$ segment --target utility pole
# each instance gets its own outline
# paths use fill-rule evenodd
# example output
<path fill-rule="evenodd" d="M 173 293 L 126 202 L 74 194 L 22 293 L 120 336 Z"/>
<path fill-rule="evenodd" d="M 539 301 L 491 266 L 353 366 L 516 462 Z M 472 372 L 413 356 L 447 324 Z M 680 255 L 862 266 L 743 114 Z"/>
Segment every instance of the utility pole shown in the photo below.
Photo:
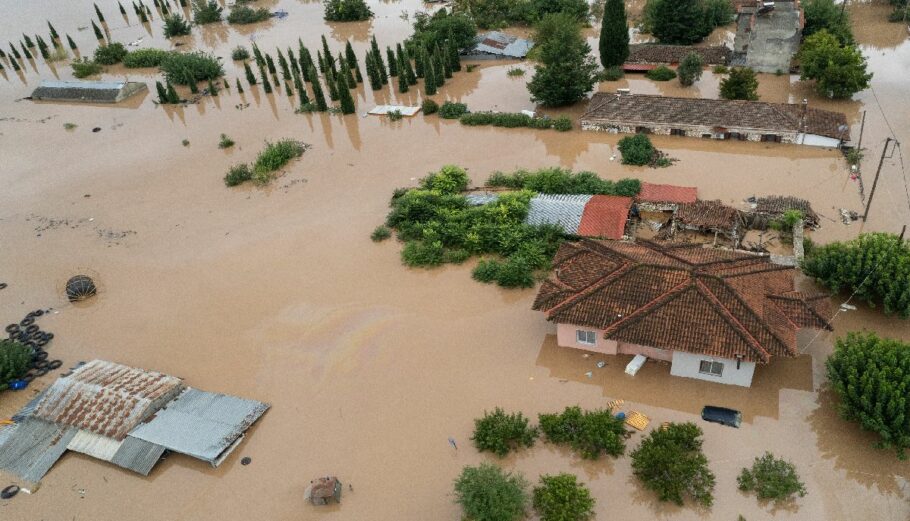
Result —
<path fill-rule="evenodd" d="M 892 137 L 887 137 L 880 159 L 876 173 L 870 193 L 863 216 L 863 221 L 866 222 L 866 221 L 874 194 L 876 189 L 880 174 L 886 154 L 888 146 L 892 140 Z"/>
<path fill-rule="evenodd" d="M 902 230 L 899 236 L 899 244 L 901 244 L 903 243 L 904 235 L 906 231 L 907 226 L 905 225 L 903 225 Z"/>
<path fill-rule="evenodd" d="M 856 147 L 858 151 L 862 151 L 862 141 L 864 129 L 864 125 L 866 116 L 866 112 L 864 109 L 862 117 L 860 133 L 858 142 Z"/>

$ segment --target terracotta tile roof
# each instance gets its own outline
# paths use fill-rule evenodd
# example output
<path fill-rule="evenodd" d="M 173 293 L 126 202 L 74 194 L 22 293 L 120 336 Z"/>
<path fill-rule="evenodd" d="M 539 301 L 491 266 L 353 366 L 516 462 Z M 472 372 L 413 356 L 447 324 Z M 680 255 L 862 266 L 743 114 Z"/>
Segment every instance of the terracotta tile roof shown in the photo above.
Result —
<path fill-rule="evenodd" d="M 784 132 L 802 132 L 849 140 L 849 126 L 843 113 L 822 110 L 795 104 L 784 104 L 755 101 L 672 97 L 667 96 L 620 94 L 600 92 L 593 95 L 587 111 L 581 116 L 582 123 L 635 125 L 642 124 L 704 126 L 719 130 L 730 128 L 743 129 L 752 129 L 759 132 L 777 133 Z"/>
<path fill-rule="evenodd" d="M 595 195 L 585 205 L 578 231 L 578 235 L 589 237 L 598 237 L 612 239 L 620 239 L 624 234 L 625 226 L 632 203 L 632 199 L 628 197 L 604 195 Z"/>
<path fill-rule="evenodd" d="M 664 246 L 649 242 L 600 241 L 588 239 L 562 245 L 554 260 L 555 273 L 541 286 L 532 308 L 546 312 L 548 320 L 602 329 L 604 338 L 643 345 L 767 364 L 772 356 L 797 356 L 796 331 L 803 327 L 828 328 L 825 296 L 808 297 L 794 291 L 793 268 L 774 265 L 767 258 L 740 252 L 704 248 L 700 245 Z"/>
<path fill-rule="evenodd" d="M 622 68 L 624 72 L 646 72 L 657 68 L 659 66 L 656 64 L 634 63 L 629 63 L 627 62 L 623 64 Z"/>
<path fill-rule="evenodd" d="M 728 206 L 719 201 L 710 201 L 698 200 L 697 202 L 680 204 L 673 218 L 682 224 L 701 228 L 723 230 L 732 230 L 738 228 L 742 218 L 738 210 Z"/>
<path fill-rule="evenodd" d="M 819 218 L 812 208 L 810 203 L 806 200 L 789 196 L 768 196 L 764 197 L 759 197 L 756 202 L 755 213 L 766 214 L 775 217 L 782 215 L 789 210 L 799 210 L 804 216 L 806 222 L 811 226 L 818 225 Z"/>
<path fill-rule="evenodd" d="M 697 187 L 685 187 L 670 185 L 641 182 L 641 190 L 635 199 L 640 202 L 655 203 L 673 203 L 677 204 L 688 203 L 694 203 L 697 199 Z"/>
<path fill-rule="evenodd" d="M 724 46 L 696 47 L 681 45 L 639 44 L 630 46 L 630 53 L 626 63 L 673 64 L 681 62 L 689 53 L 694 52 L 702 58 L 703 63 L 710 65 L 726 65 L 729 61 L 733 51 Z"/>

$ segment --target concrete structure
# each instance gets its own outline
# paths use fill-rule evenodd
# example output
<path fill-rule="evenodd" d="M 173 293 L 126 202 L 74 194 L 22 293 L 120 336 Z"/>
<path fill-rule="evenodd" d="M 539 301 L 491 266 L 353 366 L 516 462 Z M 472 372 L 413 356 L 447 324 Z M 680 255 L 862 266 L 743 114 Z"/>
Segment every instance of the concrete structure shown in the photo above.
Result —
<path fill-rule="evenodd" d="M 82 365 L 56 381 L 13 417 L 13 425 L 0 428 L 0 469 L 29 482 L 38 482 L 67 450 L 82 453 L 144 475 L 148 475 L 166 450 L 184 453 L 218 466 L 241 441 L 244 433 L 268 408 L 268 404 L 187 388 L 180 379 L 159 373 L 133 368 L 110 362 L 96 360 Z"/>
<path fill-rule="evenodd" d="M 617 93 L 596 93 L 592 98 L 587 111 L 581 116 L 580 123 L 583 130 L 617 133 L 647 133 L 715 139 L 802 144 L 815 146 L 834 147 L 849 139 L 849 126 L 843 113 L 810 108 L 805 104 L 785 104 L 738 100 L 685 98 Z"/>
<path fill-rule="evenodd" d="M 125 81 L 113 82 L 87 81 L 70 81 L 42 80 L 39 86 L 32 92 L 32 99 L 40 101 L 54 101 L 100 103 L 117 103 L 135 94 L 147 89 L 146 84 L 141 82 L 129 82 Z"/>
<path fill-rule="evenodd" d="M 487 59 L 521 59 L 525 58 L 533 46 L 533 42 L 504 33 L 497 31 L 492 31 L 477 36 L 473 47 L 462 51 L 462 56 L 468 59 L 482 60 Z"/>
<path fill-rule="evenodd" d="M 752 5 L 743 5 L 739 8 L 737 20 L 737 30 L 734 42 L 734 55 L 732 61 L 732 65 L 747 66 L 759 72 L 774 73 L 779 71 L 788 72 L 791 67 L 791 61 L 799 48 L 804 21 L 803 12 L 798 0 L 761 3 L 757 2 Z"/>
<path fill-rule="evenodd" d="M 557 323 L 557 345 L 611 355 L 640 355 L 672 364 L 671 374 L 731 385 L 750 386 L 756 364 L 768 364 L 773 356 L 794 357 L 799 355 L 796 343 L 796 332 L 803 327 L 829 329 L 826 295 L 807 296 L 794 290 L 794 268 L 772 265 L 766 257 L 690 244 L 663 246 L 649 242 L 603 241 L 586 239 L 575 243 L 563 243 L 554 259 L 554 274 L 542 284 L 532 308 L 545 312 L 548 320 Z"/>

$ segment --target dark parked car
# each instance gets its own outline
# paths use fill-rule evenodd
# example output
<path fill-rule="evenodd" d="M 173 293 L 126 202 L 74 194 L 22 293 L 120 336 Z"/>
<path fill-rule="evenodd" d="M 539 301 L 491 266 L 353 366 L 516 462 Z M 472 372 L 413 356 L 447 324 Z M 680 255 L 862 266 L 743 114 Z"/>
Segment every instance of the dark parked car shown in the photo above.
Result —
<path fill-rule="evenodd" d="M 728 426 L 737 428 L 740 426 L 742 419 L 742 415 L 739 411 L 723 407 L 711 406 L 705 406 L 702 411 L 701 416 L 703 420 L 722 424 Z"/>

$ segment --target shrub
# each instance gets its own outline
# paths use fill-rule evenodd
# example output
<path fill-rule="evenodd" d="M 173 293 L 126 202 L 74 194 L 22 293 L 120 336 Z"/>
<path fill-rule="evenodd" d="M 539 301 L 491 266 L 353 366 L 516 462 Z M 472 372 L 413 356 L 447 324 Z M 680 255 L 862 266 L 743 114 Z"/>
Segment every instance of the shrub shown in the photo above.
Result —
<path fill-rule="evenodd" d="M 260 184 L 264 184 L 271 180 L 273 172 L 277 171 L 293 159 L 300 157 L 305 150 L 305 146 L 301 142 L 290 139 L 282 139 L 275 142 L 266 142 L 266 146 L 258 155 L 253 165 L 253 179 Z"/>
<path fill-rule="evenodd" d="M 671 423 L 665 428 L 652 430 L 649 434 L 631 454 L 633 473 L 642 482 L 645 487 L 655 492 L 661 501 L 671 501 L 682 506 L 685 497 L 690 497 L 700 504 L 706 507 L 713 503 L 713 490 L 715 483 L 715 477 L 708 467 L 708 462 L 702 451 L 701 429 L 693 423 Z"/>
<path fill-rule="evenodd" d="M 72 61 L 71 65 L 73 69 L 74 75 L 77 78 L 83 78 L 101 73 L 104 68 L 100 65 L 84 57 L 80 60 Z"/>
<path fill-rule="evenodd" d="M 260 22 L 267 20 L 272 16 L 267 8 L 253 9 L 244 5 L 235 5 L 232 9 L 227 18 L 228 24 L 248 24 Z"/>
<path fill-rule="evenodd" d="M 558 131 L 563 132 L 570 131 L 572 128 L 572 121 L 569 117 L 561 116 L 556 118 L 553 122 L 553 128 Z"/>
<path fill-rule="evenodd" d="M 245 47 L 241 46 L 236 46 L 232 51 L 231 55 L 233 60 L 237 61 L 241 61 L 246 60 L 250 58 L 250 53 Z"/>
<path fill-rule="evenodd" d="M 712 70 L 714 74 L 725 74 L 729 72 L 729 68 L 724 65 L 715 65 Z"/>
<path fill-rule="evenodd" d="M 222 14 L 223 8 L 214 0 L 193 0 L 193 19 L 195 24 L 200 25 L 219 22 L 222 20 Z"/>
<path fill-rule="evenodd" d="M 135 68 L 158 67 L 169 56 L 170 52 L 162 49 L 147 48 L 145 49 L 140 49 L 127 53 L 123 58 L 123 63 L 126 68 Z"/>
<path fill-rule="evenodd" d="M 510 174 L 496 172 L 489 177 L 485 184 L 488 186 L 530 190 L 538 193 L 555 194 L 579 194 L 636 196 L 640 191 L 641 185 L 639 180 L 626 178 L 616 182 L 602 179 L 592 172 L 582 172 L 574 173 L 569 169 L 553 168 L 545 168 L 532 172 L 525 170 L 517 170 Z"/>
<path fill-rule="evenodd" d="M 468 112 L 467 105 L 462 103 L 458 103 L 447 101 L 445 101 L 439 108 L 438 112 L 441 118 L 448 119 L 459 119 L 460 117 Z"/>
<path fill-rule="evenodd" d="M 677 73 L 671 69 L 663 65 L 661 65 L 653 69 L 646 72 L 646 77 L 654 81 L 668 81 L 673 79 L 677 77 Z"/>
<path fill-rule="evenodd" d="M 227 187 L 235 186 L 252 179 L 253 172 L 249 165 L 244 163 L 244 164 L 233 165 L 223 179 Z"/>
<path fill-rule="evenodd" d="M 635 134 L 637 135 L 624 137 L 618 141 L 618 148 L 622 156 L 622 163 L 627 164 L 641 166 L 650 164 L 657 152 L 647 135 L 643 134 Z"/>
<path fill-rule="evenodd" d="M 9 381 L 14 380 L 24 375 L 27 371 L 32 358 L 30 348 L 19 342 L 8 339 L 4 339 L 0 341 L 0 390 L 5 389 Z"/>
<path fill-rule="evenodd" d="M 445 165 L 438 172 L 430 174 L 421 180 L 421 187 L 441 194 L 456 194 L 465 190 L 470 180 L 466 172 L 463 168 L 453 165 Z"/>
<path fill-rule="evenodd" d="M 104 65 L 112 65 L 121 62 L 127 54 L 126 48 L 120 42 L 113 42 L 95 49 L 94 56 L 94 61 L 99 64 Z"/>
<path fill-rule="evenodd" d="M 163 33 L 166 38 L 171 38 L 177 36 L 183 36 L 191 34 L 191 25 L 178 13 L 164 16 L 164 24 Z"/>
<path fill-rule="evenodd" d="M 184 85 L 195 84 L 200 81 L 215 79 L 223 75 L 224 71 L 218 58 L 210 54 L 199 51 L 187 53 L 169 53 L 160 64 L 160 68 L 167 81 L 175 84 Z"/>
<path fill-rule="evenodd" d="M 473 45 L 477 30 L 474 20 L 468 14 L 453 12 L 443 8 L 430 15 L 424 12 L 415 13 L 413 26 L 414 32 L 412 40 L 416 42 L 422 42 L 428 50 L 438 46 L 443 49 L 446 39 L 453 40 L 456 49 L 464 49 Z"/>
<path fill-rule="evenodd" d="M 444 257 L 445 251 L 440 241 L 423 240 L 421 241 L 411 241 L 407 242 L 401 254 L 404 264 L 411 267 L 431 267 L 441 265 L 444 261 Z"/>
<path fill-rule="evenodd" d="M 522 76 L 525 74 L 525 70 L 519 67 L 510 67 L 507 71 L 507 75 L 510 76 Z"/>
<path fill-rule="evenodd" d="M 625 448 L 623 420 L 615 418 L 609 410 L 582 411 L 579 406 L 568 407 L 560 414 L 539 414 L 539 427 L 549 442 L 568 445 L 586 459 L 598 459 L 603 453 L 614 457 L 623 455 Z"/>
<path fill-rule="evenodd" d="M 755 73 L 751 68 L 743 67 L 734 67 L 729 70 L 729 75 L 720 81 L 720 94 L 722 98 L 734 100 L 758 100 L 757 92 L 758 82 Z"/>
<path fill-rule="evenodd" d="M 424 99 L 422 103 L 422 110 L 425 115 L 433 114 L 439 111 L 439 106 L 434 100 L 430 99 Z"/>
<path fill-rule="evenodd" d="M 847 290 L 872 306 L 882 304 L 886 314 L 897 314 L 904 318 L 910 318 L 910 242 L 900 240 L 897 235 L 884 233 L 867 233 L 847 242 L 836 242 L 822 246 L 816 246 L 804 260 L 801 267 L 806 274 L 833 291 Z"/>
<path fill-rule="evenodd" d="M 623 69 L 619 66 L 614 66 L 607 68 L 600 72 L 599 77 L 600 81 L 618 81 L 624 77 L 624 73 Z"/>
<path fill-rule="evenodd" d="M 851 148 L 845 152 L 845 157 L 849 165 L 859 165 L 862 160 L 864 156 L 862 149 L 856 148 Z"/>
<path fill-rule="evenodd" d="M 756 458 L 751 468 L 743 468 L 737 479 L 740 491 L 755 491 L 759 500 L 771 499 L 777 502 L 788 500 L 795 495 L 802 497 L 806 494 L 805 485 L 800 481 L 793 464 L 782 459 L 776 459 L 770 452 L 765 452 L 764 456 Z"/>
<path fill-rule="evenodd" d="M 393 110 L 388 112 L 388 116 L 390 121 L 398 121 L 404 118 L 400 110 Z"/>
<path fill-rule="evenodd" d="M 327 0 L 325 4 L 324 19 L 330 21 L 361 21 L 366 20 L 372 17 L 373 13 L 364 0 Z"/>
<path fill-rule="evenodd" d="M 679 77 L 680 84 L 684 86 L 691 86 L 696 81 L 700 79 L 702 75 L 702 69 L 703 63 L 700 55 L 694 52 L 689 52 L 680 63 L 677 70 Z"/>
<path fill-rule="evenodd" d="M 535 282 L 534 274 L 535 268 L 535 264 L 531 262 L 519 253 L 511 256 L 504 262 L 499 265 L 496 275 L 496 281 L 499 286 L 509 288 L 529 288 L 534 286 Z"/>
<path fill-rule="evenodd" d="M 910 446 L 910 398 L 906 395 L 910 385 L 910 344 L 896 340 L 880 338 L 873 333 L 862 333 L 852 332 L 836 341 L 835 350 L 826 363 L 828 377 L 832 387 L 841 400 L 839 410 L 844 419 L 859 423 L 862 428 L 876 433 L 880 439 L 877 446 L 895 450 L 900 459 L 906 459 L 906 451 Z"/>
<path fill-rule="evenodd" d="M 563 473 L 556 475 L 543 475 L 540 479 L 540 485 L 533 489 L 533 505 L 540 517 L 541 521 L 585 521 L 594 517 L 594 508 L 595 502 L 586 486 L 578 482 L 576 476 L 570 474 Z"/>
<path fill-rule="evenodd" d="M 391 230 L 387 226 L 381 225 L 375 228 L 371 235 L 371 240 L 375 242 L 380 242 L 385 240 L 391 237 Z"/>
<path fill-rule="evenodd" d="M 472 277 L 479 282 L 490 283 L 496 281 L 498 277 L 500 267 L 502 263 L 500 261 L 492 259 L 484 259 L 479 262 L 472 272 Z"/>
<path fill-rule="evenodd" d="M 841 44 L 852 44 L 854 39 L 850 25 L 849 14 L 832 0 L 809 0 L 803 3 L 805 22 L 803 29 L 803 37 L 806 38 L 822 30 L 826 30 L 837 38 Z"/>
<path fill-rule="evenodd" d="M 498 457 L 503 457 L 513 450 L 517 450 L 521 447 L 532 447 L 538 434 L 537 429 L 528 425 L 528 420 L 521 412 L 508 414 L 497 406 L 493 412 L 485 412 L 483 417 L 475 420 L 475 427 L 472 439 L 476 448 L 481 452 L 488 451 L 495 453 Z"/>
<path fill-rule="evenodd" d="M 455 501 L 463 510 L 464 518 L 473 521 L 517 521 L 524 518 L 528 502 L 527 483 L 521 475 L 504 472 L 500 467 L 487 463 L 482 463 L 476 467 L 466 466 L 454 483 Z"/>
<path fill-rule="evenodd" d="M 229 137 L 225 134 L 222 133 L 220 136 L 220 140 L 217 148 L 224 149 L 229 148 L 234 146 L 235 142 Z"/>

